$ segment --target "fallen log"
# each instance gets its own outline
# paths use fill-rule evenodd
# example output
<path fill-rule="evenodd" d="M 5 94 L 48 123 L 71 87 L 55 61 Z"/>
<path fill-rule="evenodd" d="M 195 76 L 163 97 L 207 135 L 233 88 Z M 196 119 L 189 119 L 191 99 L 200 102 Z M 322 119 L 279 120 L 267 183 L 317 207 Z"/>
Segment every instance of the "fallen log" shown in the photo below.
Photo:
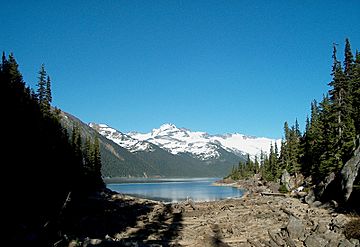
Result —
<path fill-rule="evenodd" d="M 286 197 L 286 194 L 281 193 L 277 193 L 265 192 L 261 192 L 261 195 L 264 196 L 279 196 Z"/>

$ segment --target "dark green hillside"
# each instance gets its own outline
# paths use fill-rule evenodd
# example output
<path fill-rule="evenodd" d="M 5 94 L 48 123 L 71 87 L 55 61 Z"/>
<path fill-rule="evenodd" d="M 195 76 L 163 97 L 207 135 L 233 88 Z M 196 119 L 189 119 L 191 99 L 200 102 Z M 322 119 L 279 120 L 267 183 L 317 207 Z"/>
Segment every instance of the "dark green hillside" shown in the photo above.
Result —
<path fill-rule="evenodd" d="M 68 130 L 71 133 L 72 126 L 79 125 L 84 141 L 87 136 L 98 136 L 100 141 L 100 145 L 102 164 L 102 175 L 105 177 L 126 177 L 130 176 L 137 177 L 149 176 L 174 177 L 221 177 L 230 172 L 233 165 L 238 163 L 241 158 L 223 150 L 219 150 L 222 158 L 208 161 L 202 161 L 187 154 L 174 155 L 162 149 L 155 145 L 151 144 L 153 151 L 149 152 L 144 151 L 132 153 L 118 145 L 112 141 L 100 135 L 93 129 L 77 118 L 68 113 L 62 112 L 61 122 Z"/>
<path fill-rule="evenodd" d="M 220 153 L 220 159 L 212 160 L 208 162 L 207 162 L 209 169 L 213 171 L 213 172 L 222 176 L 224 176 L 230 172 L 235 164 L 238 164 L 239 162 L 243 162 L 247 159 L 245 155 L 241 157 L 232 153 L 229 152 L 221 148 L 217 151 Z"/>
<path fill-rule="evenodd" d="M 8 238 L 14 246 L 22 245 L 49 246 L 61 237 L 61 220 L 64 216 L 63 212 L 69 198 L 74 199 L 104 187 L 99 172 L 95 168 L 102 165 L 89 162 L 85 164 L 79 157 L 85 154 L 80 150 L 76 150 L 66 131 L 60 124 L 58 110 L 51 110 L 51 102 L 50 77 L 46 77 L 46 72 L 43 65 L 39 73 L 37 93 L 25 85 L 17 63 L 12 54 L 7 57 L 3 54 L 0 66 L 0 111 L 2 116 L 1 127 L 3 144 L 1 149 L 3 184 L 2 206 L 6 221 L 4 225 L 9 232 Z"/>
<path fill-rule="evenodd" d="M 115 143 L 100 135 L 96 131 L 80 120 L 72 115 L 68 113 L 62 112 L 63 117 L 60 119 L 63 125 L 70 133 L 73 126 L 76 125 L 80 128 L 83 140 L 87 137 L 92 137 L 97 136 L 100 142 L 100 146 L 102 166 L 102 173 L 103 177 L 112 177 L 117 176 L 122 177 L 133 176 L 140 177 L 144 176 L 144 172 L 151 174 L 158 172 L 155 170 L 144 161 L 140 159 L 127 150 L 121 147 Z"/>

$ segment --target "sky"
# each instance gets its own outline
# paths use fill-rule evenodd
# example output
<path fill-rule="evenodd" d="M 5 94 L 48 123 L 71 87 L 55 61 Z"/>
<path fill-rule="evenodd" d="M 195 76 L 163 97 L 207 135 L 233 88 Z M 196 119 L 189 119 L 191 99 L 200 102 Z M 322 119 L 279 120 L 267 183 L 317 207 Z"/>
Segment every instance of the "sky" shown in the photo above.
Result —
<path fill-rule="evenodd" d="M 360 0 L 343 1 L 283 0 L 247 0 L 199 1 L 195 0 L 141 1 L 120 0 L 52 1 L 8 1 L 0 0 L 0 48 L 8 54 L 13 52 L 27 85 L 35 89 L 40 65 L 44 64 L 52 82 L 53 105 L 77 117 L 84 122 L 104 123 L 125 133 L 131 131 L 148 132 L 164 123 L 170 123 L 196 131 L 204 131 L 211 134 L 238 133 L 259 137 L 282 138 L 284 121 L 292 125 L 296 118 L 303 130 L 311 101 L 315 99 L 319 101 L 329 88 L 328 83 L 331 79 L 332 51 L 334 42 L 338 44 L 338 59 L 343 59 L 345 37 L 349 38 L 353 52 L 360 47 Z"/>

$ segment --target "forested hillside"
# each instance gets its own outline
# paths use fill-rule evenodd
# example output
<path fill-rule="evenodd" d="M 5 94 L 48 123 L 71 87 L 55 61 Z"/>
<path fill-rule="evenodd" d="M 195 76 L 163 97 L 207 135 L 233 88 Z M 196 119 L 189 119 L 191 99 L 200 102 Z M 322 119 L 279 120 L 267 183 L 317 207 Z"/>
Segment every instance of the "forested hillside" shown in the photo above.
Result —
<path fill-rule="evenodd" d="M 178 154 L 176 155 L 164 150 L 157 146 L 149 143 L 151 146 L 151 152 L 143 151 L 131 152 L 112 141 L 101 135 L 97 131 L 81 121 L 81 120 L 70 114 L 65 112 L 61 112 L 61 124 L 67 129 L 69 133 L 72 133 L 73 126 L 77 126 L 82 134 L 83 142 L 86 138 L 98 136 L 99 141 L 102 165 L 102 174 L 104 178 L 115 177 L 201 177 L 221 177 L 228 173 L 233 165 L 242 159 L 219 148 L 222 158 L 213 160 L 203 161 L 195 158 L 189 154 Z"/>
<path fill-rule="evenodd" d="M 64 211 L 68 202 L 104 187 L 100 172 L 101 166 L 97 139 L 89 140 L 85 143 L 81 143 L 78 132 L 74 131 L 71 137 L 60 123 L 60 111 L 51 107 L 51 78 L 46 74 L 45 66 L 41 65 L 38 75 L 37 87 L 36 91 L 27 86 L 24 81 L 17 62 L 13 54 L 7 56 L 3 53 L 0 68 L 0 105 L 2 118 L 1 122 L 2 138 L 3 143 L 1 154 L 2 161 L 3 191 L 2 201 L 7 221 L 4 225 L 9 231 L 9 238 L 15 246 L 22 245 L 50 246 L 62 237 L 62 220 L 65 216 Z"/>
<path fill-rule="evenodd" d="M 350 44 L 349 39 L 345 39 L 344 60 L 342 64 L 338 59 L 337 50 L 338 45 L 334 43 L 332 56 L 333 62 L 331 73 L 332 79 L 328 84 L 330 87 L 329 91 L 324 95 L 320 103 L 315 100 L 311 103 L 311 107 L 310 116 L 307 117 L 306 126 L 303 133 L 301 133 L 297 119 L 294 125 L 289 126 L 288 122 L 284 122 L 284 134 L 280 152 L 276 146 L 271 147 L 269 156 L 262 156 L 254 162 L 250 161 L 244 163 L 240 163 L 238 167 L 235 167 L 229 177 L 236 178 L 242 178 L 247 177 L 259 172 L 268 180 L 274 181 L 279 180 L 285 168 L 289 174 L 295 176 L 302 174 L 314 185 L 324 184 L 323 180 L 333 173 L 332 180 L 342 179 L 340 174 L 343 167 L 354 155 L 359 146 L 360 132 L 360 54 L 357 50 L 354 57 Z M 359 191 L 359 175 L 358 177 L 359 164 L 357 163 L 350 169 L 354 173 L 351 175 L 357 177 L 353 184 L 354 191 Z M 336 192 L 334 189 L 331 199 L 343 200 L 339 194 L 335 197 Z M 345 187 L 344 182 L 338 181 L 339 186 Z M 329 177 L 328 181 L 332 181 Z"/>

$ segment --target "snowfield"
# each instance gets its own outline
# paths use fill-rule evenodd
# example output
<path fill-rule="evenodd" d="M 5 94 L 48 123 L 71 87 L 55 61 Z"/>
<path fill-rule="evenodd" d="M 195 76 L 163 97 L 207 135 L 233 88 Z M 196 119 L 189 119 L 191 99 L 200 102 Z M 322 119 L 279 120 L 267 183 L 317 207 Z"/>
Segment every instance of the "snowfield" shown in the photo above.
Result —
<path fill-rule="evenodd" d="M 271 145 L 277 144 L 279 149 L 282 141 L 278 138 L 277 140 L 263 137 L 250 137 L 239 133 L 220 135 L 209 135 L 208 133 L 199 131 L 194 131 L 184 128 L 179 128 L 172 124 L 164 124 L 148 133 L 131 132 L 124 134 L 119 131 L 112 128 L 105 124 L 100 124 L 90 123 L 89 126 L 95 129 L 104 136 L 132 152 L 143 151 L 151 151 L 151 143 L 173 154 L 188 153 L 202 160 L 215 159 L 220 157 L 219 149 L 222 148 L 239 156 L 249 154 L 253 160 L 256 156 L 260 156 L 261 151 L 268 153 Z"/>

